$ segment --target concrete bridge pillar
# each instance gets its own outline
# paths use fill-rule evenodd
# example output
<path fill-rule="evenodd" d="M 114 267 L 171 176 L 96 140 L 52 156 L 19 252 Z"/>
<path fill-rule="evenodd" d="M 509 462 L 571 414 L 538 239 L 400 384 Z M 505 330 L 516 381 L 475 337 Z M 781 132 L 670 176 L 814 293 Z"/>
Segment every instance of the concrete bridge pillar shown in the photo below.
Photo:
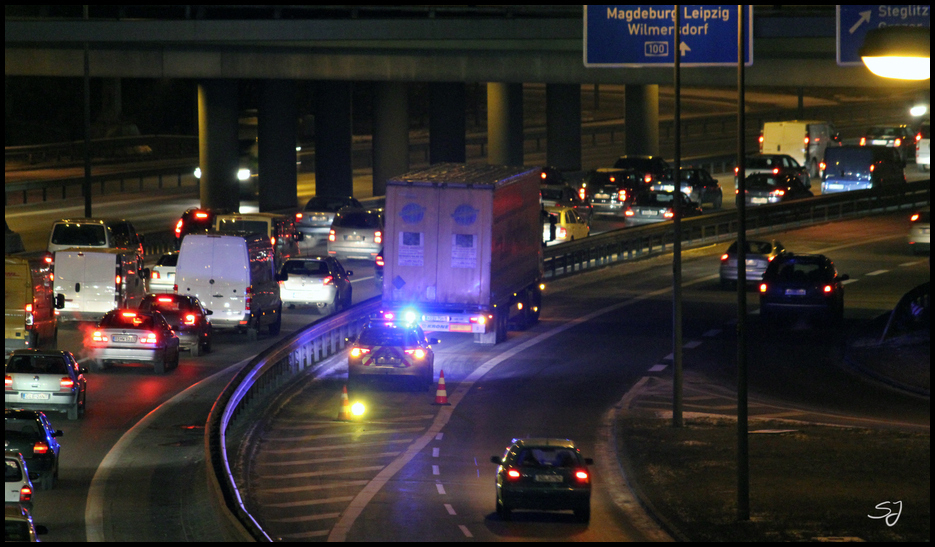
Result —
<path fill-rule="evenodd" d="M 407 84 L 400 82 L 376 82 L 375 87 L 373 118 L 373 196 L 382 196 L 386 194 L 386 180 L 409 170 L 409 137 L 408 92 Z"/>
<path fill-rule="evenodd" d="M 568 172 L 581 170 L 581 88 L 579 84 L 546 84 L 546 109 L 547 141 L 546 164 Z"/>
<path fill-rule="evenodd" d="M 198 86 L 199 163 L 202 175 L 200 181 L 200 198 L 202 207 L 230 209 L 235 211 L 239 209 L 239 191 L 237 172 L 239 163 L 238 142 L 238 102 L 237 81 L 222 79 L 202 81 Z"/>
<path fill-rule="evenodd" d="M 466 95 L 465 84 L 460 82 L 434 82 L 429 84 L 430 94 L 429 139 L 429 160 L 431 164 L 444 162 L 461 163 L 466 162 L 466 124 L 465 115 Z"/>
<path fill-rule="evenodd" d="M 319 81 L 316 87 L 315 144 L 316 195 L 335 195 L 348 196 L 353 195 L 352 162 L 352 119 L 351 82 L 343 81 Z"/>
<path fill-rule="evenodd" d="M 523 89 L 521 83 L 507 83 L 491 82 L 487 84 L 488 148 L 488 163 L 494 165 L 503 165 L 522 166 L 524 137 L 523 132 Z"/>
<path fill-rule="evenodd" d="M 296 130 L 297 111 L 295 101 L 295 89 L 293 80 L 263 80 L 260 86 L 257 135 L 258 153 L 259 207 L 260 212 L 297 207 Z"/>
<path fill-rule="evenodd" d="M 625 88 L 625 131 L 626 155 L 659 155 L 659 110 L 658 85 L 639 85 L 627 84 Z"/>

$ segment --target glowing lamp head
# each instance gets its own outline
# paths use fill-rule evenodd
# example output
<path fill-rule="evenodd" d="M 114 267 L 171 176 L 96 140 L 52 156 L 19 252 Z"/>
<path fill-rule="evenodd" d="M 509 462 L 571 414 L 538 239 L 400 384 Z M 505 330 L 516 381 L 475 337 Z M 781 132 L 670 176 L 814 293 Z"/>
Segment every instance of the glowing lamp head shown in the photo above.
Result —
<path fill-rule="evenodd" d="M 356 402 L 351 405 L 351 412 L 352 416 L 358 417 L 362 416 L 365 412 L 365 407 L 363 403 L 359 402 Z"/>

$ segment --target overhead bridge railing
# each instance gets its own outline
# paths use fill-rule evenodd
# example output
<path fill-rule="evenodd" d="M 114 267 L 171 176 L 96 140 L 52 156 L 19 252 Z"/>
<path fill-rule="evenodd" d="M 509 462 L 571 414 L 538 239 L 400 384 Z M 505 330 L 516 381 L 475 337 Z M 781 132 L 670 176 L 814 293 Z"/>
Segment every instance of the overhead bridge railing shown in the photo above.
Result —
<path fill-rule="evenodd" d="M 216 401 L 206 423 L 205 442 L 208 482 L 216 507 L 226 518 L 235 535 L 259 541 L 272 541 L 247 507 L 232 468 L 233 455 L 238 453 L 244 437 L 258 417 L 278 391 L 297 377 L 321 366 L 323 361 L 344 349 L 346 337 L 356 336 L 380 305 L 380 297 L 375 297 L 334 316 L 330 316 L 308 326 L 258 355 L 243 367 L 225 388 Z"/>
<path fill-rule="evenodd" d="M 251 540 L 272 541 L 249 509 L 236 478 L 238 470 L 233 463 L 250 428 L 278 391 L 301 375 L 321 373 L 324 360 L 345 349 L 345 338 L 357 335 L 373 313 L 379 309 L 381 298 L 375 297 L 334 316 L 326 317 L 298 332 L 260 354 L 242 368 L 221 393 L 210 412 L 206 426 L 205 441 L 208 481 L 216 507 L 225 517 L 234 533 Z M 748 208 L 748 232 L 752 232 L 806 226 L 842 219 L 922 206 L 930 203 L 930 182 L 923 181 L 877 191 L 871 190 L 816 197 L 789 203 Z M 671 250 L 673 231 L 672 221 L 659 224 L 618 230 L 549 248 L 545 251 L 546 276 L 553 278 L 565 277 L 618 261 L 637 259 Z M 683 237 L 686 247 L 734 238 L 738 228 L 737 211 L 728 211 L 682 220 Z"/>
<path fill-rule="evenodd" d="M 926 180 L 877 190 L 866 190 L 819 196 L 781 204 L 747 207 L 747 233 L 754 234 L 761 231 L 802 227 L 853 217 L 927 205 L 930 203 L 930 181 Z M 672 250 L 674 239 L 674 222 L 667 221 L 654 224 L 616 230 L 547 248 L 543 254 L 546 277 L 556 278 L 571 275 L 590 268 L 600 267 L 616 262 L 641 258 Z M 681 220 L 681 243 L 687 247 L 713 243 L 735 238 L 738 231 L 739 222 L 737 210 L 730 210 Z"/>

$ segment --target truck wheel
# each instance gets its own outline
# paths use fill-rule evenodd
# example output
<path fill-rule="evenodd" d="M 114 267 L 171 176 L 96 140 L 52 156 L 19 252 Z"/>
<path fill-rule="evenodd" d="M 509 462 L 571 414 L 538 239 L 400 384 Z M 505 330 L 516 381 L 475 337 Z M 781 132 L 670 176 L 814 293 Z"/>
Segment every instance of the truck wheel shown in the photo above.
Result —
<path fill-rule="evenodd" d="M 70 421 L 74 421 L 78 419 L 79 413 L 79 404 L 77 400 L 74 405 L 73 405 L 67 409 L 67 419 Z"/>
<path fill-rule="evenodd" d="M 201 351 L 201 342 L 200 340 L 201 339 L 197 340 L 195 344 L 191 346 L 190 350 L 192 358 L 193 357 L 197 357 L 200 355 Z"/>

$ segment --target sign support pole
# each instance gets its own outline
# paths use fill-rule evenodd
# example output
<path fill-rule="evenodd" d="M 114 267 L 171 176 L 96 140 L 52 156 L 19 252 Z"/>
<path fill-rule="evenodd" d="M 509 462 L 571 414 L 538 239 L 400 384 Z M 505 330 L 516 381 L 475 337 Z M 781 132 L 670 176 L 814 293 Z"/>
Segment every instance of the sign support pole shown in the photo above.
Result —
<path fill-rule="evenodd" d="M 748 439 L 747 365 L 746 336 L 746 318 L 747 312 L 745 263 L 746 259 L 745 168 L 745 108 L 744 85 L 744 5 L 738 5 L 738 46 L 737 79 L 738 106 L 737 185 L 738 234 L 737 245 L 737 284 L 738 306 L 737 338 L 738 384 L 737 411 L 738 468 L 737 517 L 739 521 L 749 521 L 749 462 Z"/>
<path fill-rule="evenodd" d="M 674 156 L 673 177 L 675 196 L 675 204 L 673 213 L 674 225 L 673 260 L 673 419 L 672 426 L 678 428 L 683 427 L 682 403 L 682 311 L 681 240 L 681 204 L 683 199 L 680 182 L 681 145 L 680 136 L 680 29 L 680 6 L 675 4 L 674 65 Z"/>

